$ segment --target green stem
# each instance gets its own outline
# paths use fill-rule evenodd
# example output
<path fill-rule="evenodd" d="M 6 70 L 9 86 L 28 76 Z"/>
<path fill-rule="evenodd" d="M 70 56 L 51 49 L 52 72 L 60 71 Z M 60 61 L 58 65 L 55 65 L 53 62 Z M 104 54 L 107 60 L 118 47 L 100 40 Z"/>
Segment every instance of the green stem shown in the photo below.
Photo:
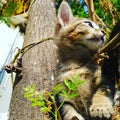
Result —
<path fill-rule="evenodd" d="M 55 120 L 59 120 L 58 119 L 57 113 L 59 112 L 55 111 Z"/>
<path fill-rule="evenodd" d="M 55 115 L 52 111 L 49 111 L 54 117 Z"/>
<path fill-rule="evenodd" d="M 52 97 L 50 93 L 47 91 L 45 91 L 50 98 L 55 108 L 55 112 L 54 117 L 55 115 L 55 120 L 62 120 L 62 119 L 57 107 L 56 102 Z"/>
<path fill-rule="evenodd" d="M 67 100 L 67 96 L 69 96 L 69 95 L 71 91 L 72 90 L 69 90 L 67 95 L 66 95 L 64 99 L 58 108 L 57 111 L 59 111 L 59 110 L 63 105 L 66 100 Z"/>

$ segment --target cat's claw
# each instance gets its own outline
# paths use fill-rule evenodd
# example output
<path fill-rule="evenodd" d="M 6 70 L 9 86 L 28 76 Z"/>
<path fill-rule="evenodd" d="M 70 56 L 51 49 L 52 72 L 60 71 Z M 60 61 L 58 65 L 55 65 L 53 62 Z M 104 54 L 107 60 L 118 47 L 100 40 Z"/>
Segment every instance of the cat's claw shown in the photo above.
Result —
<path fill-rule="evenodd" d="M 90 108 L 90 113 L 91 117 L 99 117 L 100 118 L 105 117 L 106 118 L 110 118 L 113 113 L 113 108 L 112 104 L 108 102 L 108 103 L 101 104 L 97 104 L 97 103 L 92 105 Z"/>

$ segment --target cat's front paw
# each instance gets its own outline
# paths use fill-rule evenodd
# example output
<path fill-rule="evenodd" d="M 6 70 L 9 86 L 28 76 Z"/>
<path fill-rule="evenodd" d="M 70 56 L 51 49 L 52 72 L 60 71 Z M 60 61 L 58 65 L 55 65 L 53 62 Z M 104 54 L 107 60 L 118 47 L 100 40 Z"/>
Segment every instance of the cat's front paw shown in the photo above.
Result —
<path fill-rule="evenodd" d="M 86 120 L 79 114 L 75 114 L 71 113 L 70 115 L 69 113 L 69 117 L 67 114 L 64 118 L 64 120 Z"/>
<path fill-rule="evenodd" d="M 72 106 L 68 105 L 64 105 L 63 108 L 63 120 L 85 120 L 82 116 L 82 115 L 77 112 Z"/>
<path fill-rule="evenodd" d="M 108 119 L 109 118 L 110 118 L 113 113 L 113 109 L 112 102 L 111 101 L 107 101 L 106 103 L 106 101 L 100 102 L 99 101 L 97 102 L 92 104 L 90 108 L 90 116 L 93 117 L 97 117 L 102 118 L 103 117 Z"/>

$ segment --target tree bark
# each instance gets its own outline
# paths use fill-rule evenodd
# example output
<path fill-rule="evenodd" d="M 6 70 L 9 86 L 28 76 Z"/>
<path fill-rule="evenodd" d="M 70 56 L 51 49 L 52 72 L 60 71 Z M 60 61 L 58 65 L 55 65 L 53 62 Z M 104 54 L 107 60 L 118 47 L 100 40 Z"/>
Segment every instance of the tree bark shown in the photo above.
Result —
<path fill-rule="evenodd" d="M 9 120 L 43 120 L 44 118 L 44 116 L 37 107 L 30 107 L 30 105 L 28 101 L 24 98 L 22 92 L 24 87 L 26 87 L 28 85 L 34 84 L 37 88 L 39 90 L 44 90 L 42 89 L 50 90 L 52 86 L 53 86 L 55 81 L 53 80 L 51 80 L 51 76 L 54 74 L 56 63 L 56 51 L 54 47 L 53 42 L 54 41 L 50 40 L 42 43 L 32 48 L 25 53 L 22 60 L 23 68 L 23 76 L 22 80 L 18 83 L 13 92 L 11 101 L 10 108 Z M 30 13 L 27 26 L 24 44 L 23 46 L 25 46 L 30 43 L 36 41 L 40 40 L 44 38 L 49 37 L 54 35 L 55 21 L 56 21 L 54 5 L 52 0 L 35 0 L 35 1 L 32 5 L 31 10 L 30 8 Z"/>

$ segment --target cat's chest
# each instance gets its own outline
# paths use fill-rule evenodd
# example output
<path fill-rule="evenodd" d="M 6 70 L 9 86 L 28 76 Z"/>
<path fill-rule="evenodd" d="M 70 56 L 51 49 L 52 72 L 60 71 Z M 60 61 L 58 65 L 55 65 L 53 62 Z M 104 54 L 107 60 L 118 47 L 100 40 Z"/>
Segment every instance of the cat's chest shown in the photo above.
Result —
<path fill-rule="evenodd" d="M 83 85 L 83 86 L 87 86 L 85 87 L 89 86 L 91 87 L 98 86 L 101 82 L 101 70 L 99 66 L 95 67 L 93 64 L 93 68 L 91 65 L 91 67 L 85 66 L 76 66 L 76 68 L 74 64 L 73 67 L 63 67 L 59 69 L 61 70 L 58 70 L 57 81 L 57 83 L 60 83 L 64 81 L 65 79 L 70 80 L 71 80 L 71 78 L 79 75 L 79 78 L 76 79 L 80 80 L 84 80 L 85 81 Z"/>

